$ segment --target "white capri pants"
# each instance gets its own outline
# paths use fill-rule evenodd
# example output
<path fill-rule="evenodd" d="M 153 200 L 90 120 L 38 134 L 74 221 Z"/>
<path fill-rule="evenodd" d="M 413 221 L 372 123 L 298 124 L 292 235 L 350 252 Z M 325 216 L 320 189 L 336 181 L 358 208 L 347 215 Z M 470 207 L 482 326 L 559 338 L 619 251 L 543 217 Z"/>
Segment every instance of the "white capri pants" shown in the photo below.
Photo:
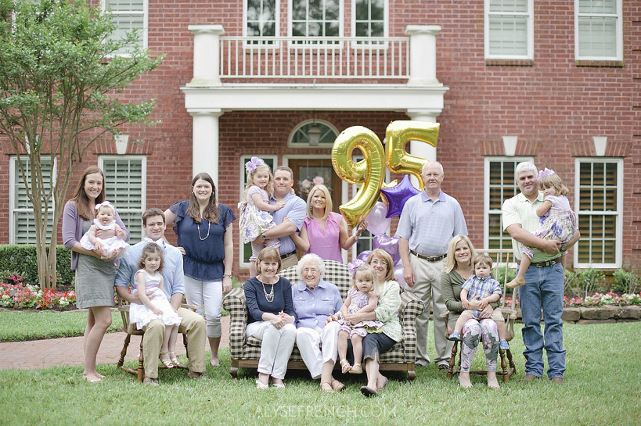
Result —
<path fill-rule="evenodd" d="M 278 329 L 268 321 L 257 321 L 247 325 L 246 332 L 247 337 L 251 336 L 262 340 L 261 349 L 261 354 L 258 365 L 257 371 L 271 376 L 276 379 L 284 379 L 287 370 L 287 366 L 296 338 L 296 327 L 292 324 L 287 324 Z"/>
<path fill-rule="evenodd" d="M 196 313 L 202 315 L 204 311 L 207 331 L 207 337 L 213 338 L 217 338 L 221 337 L 222 332 L 220 320 L 221 315 L 222 293 L 222 281 L 204 281 L 185 276 L 184 280 L 187 303 L 198 307 Z"/>
<path fill-rule="evenodd" d="M 328 361 L 336 362 L 337 356 L 337 338 L 340 325 L 336 320 L 326 324 L 323 328 L 317 327 L 313 328 L 305 327 L 301 327 L 296 330 L 296 344 L 301 354 L 301 356 L 313 379 L 319 379 L 321 375 L 322 365 Z M 322 353 L 318 346 L 322 343 Z"/>

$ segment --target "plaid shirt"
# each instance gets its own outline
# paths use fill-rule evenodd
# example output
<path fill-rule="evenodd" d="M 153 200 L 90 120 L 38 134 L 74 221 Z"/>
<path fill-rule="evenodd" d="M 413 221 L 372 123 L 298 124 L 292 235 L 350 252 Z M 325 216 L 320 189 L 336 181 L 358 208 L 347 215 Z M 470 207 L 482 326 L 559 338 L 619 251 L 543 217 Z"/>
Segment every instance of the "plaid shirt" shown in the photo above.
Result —
<path fill-rule="evenodd" d="M 502 295 L 502 291 L 499 282 L 490 276 L 484 278 L 480 278 L 475 275 L 471 275 L 465 282 L 462 287 L 462 290 L 468 290 L 468 301 L 479 296 L 480 298 L 484 298 L 494 294 Z"/>

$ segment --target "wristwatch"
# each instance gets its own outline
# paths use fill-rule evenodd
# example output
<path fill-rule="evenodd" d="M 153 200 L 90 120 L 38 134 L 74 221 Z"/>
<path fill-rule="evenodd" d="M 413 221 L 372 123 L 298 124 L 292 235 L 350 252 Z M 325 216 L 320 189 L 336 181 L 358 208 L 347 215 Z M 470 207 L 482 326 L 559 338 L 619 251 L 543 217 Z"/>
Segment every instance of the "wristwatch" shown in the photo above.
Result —
<path fill-rule="evenodd" d="M 267 238 L 264 232 L 260 234 L 262 235 L 261 236 L 263 240 L 263 242 L 266 241 Z"/>
<path fill-rule="evenodd" d="M 560 247 L 560 251 L 563 252 L 567 251 L 566 250 L 566 247 L 564 243 L 562 243 Z"/>

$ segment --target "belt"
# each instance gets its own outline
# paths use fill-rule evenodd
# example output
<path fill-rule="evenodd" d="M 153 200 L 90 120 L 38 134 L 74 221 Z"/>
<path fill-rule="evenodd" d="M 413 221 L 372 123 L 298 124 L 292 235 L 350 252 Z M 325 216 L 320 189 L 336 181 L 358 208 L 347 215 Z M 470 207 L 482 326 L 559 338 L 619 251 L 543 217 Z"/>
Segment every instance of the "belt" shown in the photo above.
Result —
<path fill-rule="evenodd" d="M 296 250 L 293 251 L 285 254 L 280 255 L 281 260 L 283 260 L 291 256 L 296 254 Z"/>
<path fill-rule="evenodd" d="M 436 262 L 441 260 L 447 257 L 447 254 L 437 255 L 439 256 L 433 256 L 431 257 L 419 254 L 416 252 L 410 249 L 410 253 L 416 256 L 421 259 L 427 260 L 429 262 Z"/>
<path fill-rule="evenodd" d="M 561 263 L 561 256 L 558 257 L 547 261 L 539 262 L 531 262 L 529 266 L 540 267 L 538 268 L 551 266 L 558 263 Z M 520 264 L 520 261 L 516 262 Z"/>

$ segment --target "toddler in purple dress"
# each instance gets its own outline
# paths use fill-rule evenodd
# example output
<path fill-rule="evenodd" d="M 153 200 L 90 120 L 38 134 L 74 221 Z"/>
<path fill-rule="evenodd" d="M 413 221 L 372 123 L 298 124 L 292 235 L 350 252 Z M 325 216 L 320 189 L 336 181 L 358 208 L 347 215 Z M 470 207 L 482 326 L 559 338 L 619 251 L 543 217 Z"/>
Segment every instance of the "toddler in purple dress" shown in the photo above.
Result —
<path fill-rule="evenodd" d="M 361 366 L 363 351 L 362 342 L 367 333 L 381 333 L 382 322 L 372 320 L 360 321 L 356 323 L 352 323 L 346 319 L 349 314 L 374 312 L 378 303 L 380 287 L 373 269 L 370 265 L 364 265 L 356 270 L 353 280 L 353 287 L 349 291 L 340 312 L 335 315 L 340 316 L 339 323 L 341 324 L 338 334 L 338 352 L 342 373 L 362 374 L 363 370 Z M 350 366 L 346 358 L 348 343 L 348 338 L 352 341 L 354 360 L 354 365 Z"/>

